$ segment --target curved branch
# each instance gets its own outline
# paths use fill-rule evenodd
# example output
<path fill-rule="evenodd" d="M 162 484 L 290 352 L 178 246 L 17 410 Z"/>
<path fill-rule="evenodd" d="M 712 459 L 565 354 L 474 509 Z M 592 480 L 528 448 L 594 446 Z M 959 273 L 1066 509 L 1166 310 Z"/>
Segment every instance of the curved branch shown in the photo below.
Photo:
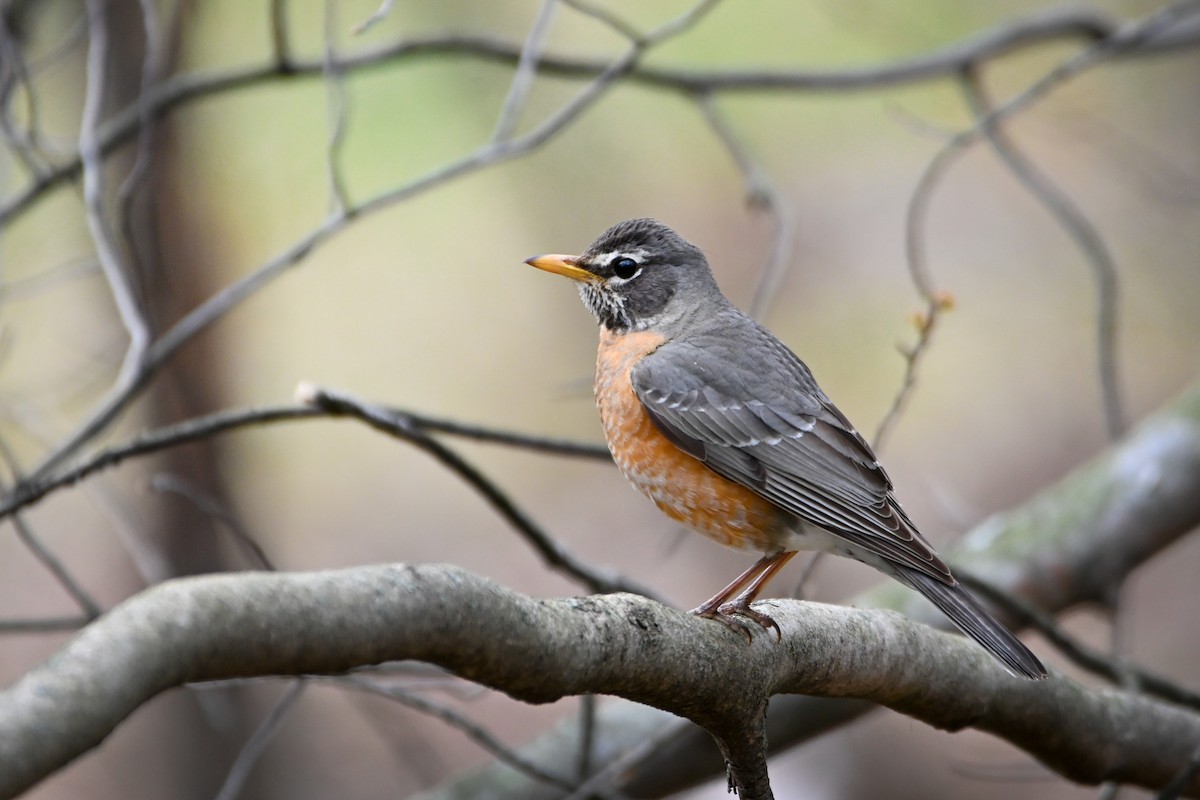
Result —
<path fill-rule="evenodd" d="M 1120 586 L 1132 571 L 1200 525 L 1200 405 L 1200 383 L 1169 406 L 1140 423 L 1118 444 L 1017 508 L 990 518 L 965 535 L 954 549 L 943 551 L 952 564 L 1051 614 L 1081 603 L 1102 600 L 1105 587 Z M 660 797 L 714 777 L 716 752 L 707 734 L 652 709 L 630 707 L 601 719 L 596 735 L 599 746 L 619 757 L 642 732 L 671 725 L 675 731 L 668 744 L 623 773 L 622 790 L 633 797 Z M 780 695 L 772 698 L 766 729 L 774 751 L 805 742 L 872 711 L 876 706 L 855 700 Z M 854 605 L 895 609 L 932 625 L 945 621 L 912 593 L 890 584 L 850 599 Z M 506 777 L 507 797 L 537 800 L 547 798 L 517 776 L 499 774 L 493 764 L 462 777 L 463 782 L 495 784 Z M 424 800 L 444 800 L 455 796 L 456 778 L 420 796 Z M 539 737 L 530 747 L 544 750 L 554 747 L 564 728 Z M 999 608 L 996 615 L 1015 629 L 1026 621 Z M 579 722 L 567 720 L 566 731 Z"/>
<path fill-rule="evenodd" d="M 535 601 L 456 567 L 443 565 L 391 565 L 312 573 L 245 573 L 173 580 L 141 593 L 92 624 L 48 660 L 0 695 L 0 796 L 11 797 L 93 747 L 143 703 L 167 689 L 191 682 L 266 675 L 331 674 L 365 664 L 404 659 L 426 660 L 527 702 L 542 703 L 581 693 L 615 694 L 689 718 L 707 729 L 739 759 L 756 750 L 745 734 L 747 712 L 778 691 L 868 699 L 945 729 L 975 727 L 1009 739 L 1074 781 L 1112 780 L 1149 787 L 1165 786 L 1191 759 L 1195 741 L 1200 741 L 1200 715 L 1116 690 L 1090 690 L 1060 676 L 1036 684 L 1012 678 L 969 641 L 910 622 L 897 614 L 793 601 L 773 601 L 771 611 L 782 628 L 782 643 L 761 635 L 748 647 L 740 635 L 633 594 Z M 1200 796 L 1200 782 L 1193 780 L 1187 792 Z M 740 764 L 751 779 L 758 764 Z"/>
<path fill-rule="evenodd" d="M 332 419 L 343 415 L 306 405 L 279 405 L 220 411 L 139 433 L 129 441 L 104 447 L 52 475 L 37 479 L 23 478 L 0 497 L 0 520 L 33 505 L 55 491 L 75 484 L 97 473 L 114 467 L 129 459 L 151 454 L 239 429 L 295 421 Z M 554 438 L 541 437 L 427 415 L 389 406 L 386 413 L 404 418 L 422 430 L 550 454 L 611 462 L 611 456 L 605 446 Z"/>
<path fill-rule="evenodd" d="M 1123 25 L 1117 20 L 1087 9 L 1067 8 L 1040 12 L 996 26 L 978 35 L 917 56 L 864 67 L 839 70 L 785 70 L 745 69 L 701 70 L 641 67 L 630 70 L 622 80 L 653 88 L 690 93 L 786 91 L 844 91 L 889 88 L 951 76 L 1018 50 L 1056 41 L 1073 40 L 1096 42 L 1120 35 Z M 100 129 L 99 142 L 103 154 L 129 141 L 146 118 L 157 118 L 185 104 L 224 92 L 251 87 L 270 80 L 323 77 L 328 65 L 342 74 L 389 65 L 412 58 L 439 57 L 468 57 L 514 66 L 520 61 L 520 44 L 472 34 L 449 34 L 400 42 L 367 52 L 337 58 L 327 65 L 323 59 L 296 59 L 277 54 L 271 63 L 211 74 L 185 75 L 164 82 L 134 105 L 125 108 Z M 0 226 L 29 208 L 52 188 L 79 175 L 81 164 L 75 157 L 41 173 L 38 179 L 0 205 Z M 1122 57 L 1152 56 L 1200 44 L 1200 20 L 1193 17 L 1135 43 L 1118 54 Z M 609 61 L 544 55 L 537 65 L 541 74 L 578 79 L 596 78 L 610 65 Z"/>

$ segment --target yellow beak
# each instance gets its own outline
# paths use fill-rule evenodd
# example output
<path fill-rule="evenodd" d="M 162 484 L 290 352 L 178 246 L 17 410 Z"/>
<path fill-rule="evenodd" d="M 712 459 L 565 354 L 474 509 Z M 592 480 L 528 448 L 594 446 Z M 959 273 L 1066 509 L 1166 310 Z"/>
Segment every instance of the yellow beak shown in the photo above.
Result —
<path fill-rule="evenodd" d="M 577 281 L 596 283 L 602 281 L 600 277 L 578 266 L 578 257 L 569 255 L 553 254 L 547 254 L 527 259 L 525 263 L 542 270 L 567 277 Z"/>

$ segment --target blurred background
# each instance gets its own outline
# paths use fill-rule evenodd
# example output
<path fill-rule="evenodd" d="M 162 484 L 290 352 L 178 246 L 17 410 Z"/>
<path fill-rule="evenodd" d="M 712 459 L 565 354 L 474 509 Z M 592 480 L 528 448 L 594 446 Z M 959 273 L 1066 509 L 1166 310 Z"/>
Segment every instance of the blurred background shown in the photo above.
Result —
<path fill-rule="evenodd" d="M 748 202 L 746 176 L 693 101 L 674 91 L 623 81 L 543 146 L 353 221 L 187 344 L 96 445 L 126 441 L 138 431 L 221 409 L 289 403 L 300 380 L 446 419 L 587 442 L 602 441 L 589 387 L 597 331 L 570 284 L 520 263 L 538 252 L 578 252 L 614 221 L 656 216 L 702 247 L 731 300 L 749 306 L 772 247 L 772 216 Z M 321 225 L 330 208 L 329 143 L 334 120 L 343 126 L 335 162 L 352 206 L 460 159 L 488 141 L 513 79 L 514 65 L 449 52 L 344 68 L 335 82 L 314 71 L 244 82 L 177 106 L 156 124 L 152 164 L 137 168 L 135 140 L 109 160 L 107 209 L 138 293 L 160 333 L 209 296 L 293 246 Z M 395 561 L 452 562 L 534 597 L 574 594 L 469 488 L 420 452 L 345 419 L 257 427 L 126 464 L 47 498 L 23 519 L 103 608 L 171 575 L 255 566 L 198 498 L 210 499 L 249 532 L 281 570 L 306 570 Z M 955 297 L 920 365 L 917 386 L 881 452 L 908 512 L 940 548 L 992 513 L 1016 505 L 1108 444 L 1097 370 L 1097 282 L 1076 244 L 982 142 L 951 168 L 932 197 L 923 239 L 935 287 Z M 884 89 L 718 93 L 712 105 L 780 200 L 789 258 L 761 319 L 802 356 L 840 407 L 869 435 L 899 391 L 921 301 L 906 270 L 904 221 L 916 183 L 949 134 L 972 120 L 957 81 L 945 78 Z M 1153 58 L 1114 60 L 1073 79 L 1005 124 L 1011 139 L 1080 206 L 1112 252 L 1119 274 L 1117 361 L 1126 416 L 1133 423 L 1194 382 L 1200 363 L 1200 54 L 1185 49 Z M 31 469 L 89 415 L 115 380 L 128 341 L 99 266 L 78 183 L 65 182 L 4 222 L 0 237 L 0 433 L 15 463 Z M 365 33 L 354 35 L 379 2 L 112 2 L 103 7 L 110 40 L 106 118 L 135 100 L 145 61 L 145 11 L 157 16 L 161 74 L 214 76 L 265 64 L 272 58 L 271 7 L 283 10 L 291 56 L 319 66 L 328 44 L 342 56 L 454 31 L 521 45 L 542 6 L 532 0 L 397 2 Z M 726 0 L 690 30 L 647 54 L 647 65 L 693 69 L 840 70 L 900 61 L 1046 9 L 1034 1 Z M 452 444 L 579 557 L 620 571 L 690 609 L 750 564 L 750 559 L 679 530 L 630 489 L 612 466 L 454 440 Z M 404 797 L 491 758 L 455 730 L 396 706 L 322 686 L 308 691 L 257 763 L 242 797 Z M 883 711 L 773 763 L 777 798 L 1093 796 L 1096 790 L 1066 785 L 1011 747 L 979 733 L 947 734 Z M 268 682 L 246 687 L 169 692 L 139 711 L 100 748 L 36 788 L 30 798 L 214 797 L 240 747 L 287 686 Z M 7 105 L 10 122 L 36 124 L 52 161 L 76 152 L 86 90 L 88 30 L 80 1 L 5 2 L 6 41 L 23 49 L 30 80 Z M 1200 640 L 1186 635 L 1200 588 L 1200 544 L 1188 539 L 1137 573 L 1123 592 L 1121 624 L 1129 654 L 1145 666 L 1186 683 L 1200 665 Z M 36 619 L 75 614 L 73 601 L 8 527 L 0 537 L 0 619 Z M 514 745 L 578 710 L 578 700 L 535 709 L 486 692 L 450 699 Z M 1081 49 L 1080 40 L 1060 40 L 1007 54 L 982 71 L 993 99 L 1005 101 Z M 549 21 L 546 53 L 612 61 L 627 43 L 600 21 L 563 4 Z M 54 651 L 69 632 L 3 633 L 0 679 L 6 685 Z M 826 562 L 805 588 L 806 597 L 840 602 L 877 581 L 870 569 Z M 517 130 L 529 131 L 581 91 L 580 78 L 538 76 Z M 687 2 L 612 0 L 602 5 L 644 32 L 690 8 Z M 0 172 L 5 203 L 32 181 L 10 130 Z M 1111 633 L 1103 617 L 1085 609 L 1065 620 L 1069 630 L 1104 648 Z M 1096 13 L 1142 18 L 1164 3 L 1090 2 Z M 151 486 L 163 474 L 191 486 L 191 498 Z M 726 797 L 723 777 L 681 798 Z M 117 191 L 131 170 L 147 170 L 127 200 Z M 798 565 L 772 584 L 776 594 L 796 586 Z"/>

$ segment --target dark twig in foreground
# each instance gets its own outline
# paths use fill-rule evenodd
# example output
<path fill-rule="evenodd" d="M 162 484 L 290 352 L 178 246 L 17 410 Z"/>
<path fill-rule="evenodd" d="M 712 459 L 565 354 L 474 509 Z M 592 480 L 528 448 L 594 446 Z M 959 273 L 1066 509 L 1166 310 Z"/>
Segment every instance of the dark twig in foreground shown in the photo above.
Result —
<path fill-rule="evenodd" d="M 398 187 L 387 189 L 352 207 L 330 214 L 324 221 L 255 270 L 224 287 L 195 307 L 139 354 L 135 367 L 122 372 L 121 378 L 62 441 L 31 471 L 34 479 L 43 479 L 84 445 L 108 428 L 127 408 L 163 366 L 184 344 L 276 278 L 305 261 L 307 256 L 358 220 L 399 204 L 469 174 L 507 162 L 533 151 L 565 130 L 581 114 L 596 103 L 654 47 L 688 30 L 716 6 L 720 0 L 699 0 L 691 8 L 657 27 L 630 47 L 570 99 L 529 132 L 519 137 L 483 144 L 465 156 L 437 168 Z M 128 356 L 126 364 L 136 363 Z"/>
<path fill-rule="evenodd" d="M 269 407 L 223 411 L 145 432 L 128 442 L 104 448 L 85 458 L 79 463 L 48 478 L 37 480 L 27 478 L 20 481 L 0 500 L 0 519 L 39 501 L 54 491 L 72 485 L 98 472 L 114 467 L 131 458 L 143 456 L 238 429 L 293 421 L 327 419 L 332 415 L 319 409 L 307 406 L 275 406 Z M 602 446 L 528 435 L 419 414 L 401 409 L 387 408 L 387 412 L 405 417 L 424 430 L 555 455 L 578 457 L 611 462 L 611 454 Z"/>
<path fill-rule="evenodd" d="M 428 435 L 408 417 L 395 414 L 384 408 L 363 403 L 346 395 L 310 386 L 301 386 L 297 391 L 302 401 L 332 414 L 347 415 L 361 420 L 376 429 L 409 442 L 432 456 L 483 496 L 501 516 L 538 552 L 548 565 L 597 592 L 629 592 L 655 598 L 655 593 L 623 576 L 595 568 L 573 556 L 563 545 L 543 530 L 493 482 L 459 455 Z"/>

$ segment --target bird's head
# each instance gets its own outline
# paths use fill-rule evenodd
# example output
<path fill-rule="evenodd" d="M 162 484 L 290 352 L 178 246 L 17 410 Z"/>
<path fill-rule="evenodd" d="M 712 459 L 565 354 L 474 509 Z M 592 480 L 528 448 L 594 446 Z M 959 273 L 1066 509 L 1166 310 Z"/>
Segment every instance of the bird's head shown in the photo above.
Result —
<path fill-rule="evenodd" d="M 603 327 L 616 331 L 635 331 L 675 323 L 724 302 L 702 252 L 670 228 L 655 220 L 643 218 L 618 223 L 603 233 L 580 256 L 553 254 L 530 258 L 525 263 L 543 270 L 576 280 L 582 300 Z"/>

